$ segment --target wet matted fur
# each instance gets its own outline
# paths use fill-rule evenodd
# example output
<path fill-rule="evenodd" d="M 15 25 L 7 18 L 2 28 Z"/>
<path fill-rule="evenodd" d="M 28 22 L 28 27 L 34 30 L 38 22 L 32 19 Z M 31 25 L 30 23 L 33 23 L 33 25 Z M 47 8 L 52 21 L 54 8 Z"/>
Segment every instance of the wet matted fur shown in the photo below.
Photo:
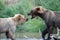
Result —
<path fill-rule="evenodd" d="M 42 38 L 45 40 L 45 36 L 48 32 L 48 36 L 47 40 L 50 40 L 50 36 L 53 32 L 53 29 L 58 27 L 59 29 L 60 27 L 59 23 L 60 25 L 60 17 L 59 19 L 60 15 L 59 12 L 55 12 L 50 10 L 48 10 L 41 6 L 38 6 L 34 8 L 27 14 L 32 16 L 32 19 L 38 16 L 42 18 L 44 20 L 46 25 L 46 29 L 42 32 Z"/>

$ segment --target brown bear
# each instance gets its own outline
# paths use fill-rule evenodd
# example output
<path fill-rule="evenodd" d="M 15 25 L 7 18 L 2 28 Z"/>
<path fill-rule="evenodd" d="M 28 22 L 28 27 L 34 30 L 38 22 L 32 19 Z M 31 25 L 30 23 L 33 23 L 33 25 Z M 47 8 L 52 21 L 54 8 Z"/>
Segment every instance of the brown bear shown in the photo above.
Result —
<path fill-rule="evenodd" d="M 50 37 L 53 32 L 54 28 L 58 28 L 56 27 L 60 28 L 60 17 L 59 19 L 60 15 L 60 12 L 56 12 L 46 9 L 45 8 L 41 6 L 38 6 L 34 8 L 27 14 L 32 16 L 31 19 L 32 19 L 38 16 L 42 18 L 45 22 L 46 26 L 46 28 L 42 33 L 42 38 L 45 40 L 45 36 L 48 32 L 48 36 L 47 40 L 48 40 L 52 39 Z"/>
<path fill-rule="evenodd" d="M 17 13 L 14 17 L 4 18 L 0 18 L 0 33 L 6 33 L 6 37 L 12 39 L 10 40 L 15 40 L 15 35 L 14 35 L 16 28 L 17 25 L 24 23 L 27 19 L 24 15 L 18 14 Z"/>

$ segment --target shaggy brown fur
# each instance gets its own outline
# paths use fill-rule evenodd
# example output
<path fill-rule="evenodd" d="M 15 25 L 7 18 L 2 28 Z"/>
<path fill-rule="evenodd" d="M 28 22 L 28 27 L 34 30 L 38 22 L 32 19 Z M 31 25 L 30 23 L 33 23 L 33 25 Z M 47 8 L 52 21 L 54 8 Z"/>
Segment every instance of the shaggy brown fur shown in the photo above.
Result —
<path fill-rule="evenodd" d="M 25 22 L 26 20 L 27 19 L 23 16 L 25 15 L 17 14 L 13 17 L 5 18 L 0 18 L 0 33 L 6 33 L 6 37 L 9 38 L 11 38 L 11 40 L 15 40 L 15 36 L 14 35 L 16 28 L 16 26 L 20 24 Z"/>
<path fill-rule="evenodd" d="M 46 28 L 42 33 L 42 38 L 45 40 L 45 36 L 48 32 L 48 36 L 47 40 L 50 40 L 50 35 L 53 33 L 53 29 L 57 27 L 60 28 L 60 24 L 59 26 L 60 22 L 59 20 L 60 20 L 59 16 L 60 17 L 59 13 L 58 12 L 54 12 L 50 10 L 48 10 L 42 7 L 43 6 L 40 6 L 33 8 L 29 14 L 27 14 L 32 16 L 32 19 L 38 16 L 42 18 L 44 20 L 47 27 Z M 57 13 L 57 14 L 56 15 L 56 13 Z"/>

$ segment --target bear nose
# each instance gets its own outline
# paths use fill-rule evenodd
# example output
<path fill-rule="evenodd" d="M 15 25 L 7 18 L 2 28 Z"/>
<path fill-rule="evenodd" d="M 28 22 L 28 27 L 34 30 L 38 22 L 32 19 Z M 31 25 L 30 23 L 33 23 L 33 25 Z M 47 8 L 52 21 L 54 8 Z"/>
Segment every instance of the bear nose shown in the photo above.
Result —
<path fill-rule="evenodd" d="M 31 15 L 31 13 L 26 14 L 29 15 Z"/>
<path fill-rule="evenodd" d="M 28 18 L 26 18 L 26 21 L 28 21 Z"/>

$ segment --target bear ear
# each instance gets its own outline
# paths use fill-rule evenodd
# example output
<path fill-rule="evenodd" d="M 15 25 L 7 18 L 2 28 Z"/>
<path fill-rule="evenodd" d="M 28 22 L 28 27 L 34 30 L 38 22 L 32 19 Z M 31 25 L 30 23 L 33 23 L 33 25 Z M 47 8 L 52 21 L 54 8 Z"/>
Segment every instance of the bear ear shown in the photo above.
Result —
<path fill-rule="evenodd" d="M 21 15 L 20 14 L 16 14 L 13 18 L 14 18 L 14 21 L 19 21 L 21 19 Z"/>
<path fill-rule="evenodd" d="M 37 11 L 41 10 L 40 9 L 40 7 L 36 8 Z"/>
<path fill-rule="evenodd" d="M 38 8 L 37 9 L 39 13 L 44 13 L 45 10 L 46 9 L 41 6 Z"/>

